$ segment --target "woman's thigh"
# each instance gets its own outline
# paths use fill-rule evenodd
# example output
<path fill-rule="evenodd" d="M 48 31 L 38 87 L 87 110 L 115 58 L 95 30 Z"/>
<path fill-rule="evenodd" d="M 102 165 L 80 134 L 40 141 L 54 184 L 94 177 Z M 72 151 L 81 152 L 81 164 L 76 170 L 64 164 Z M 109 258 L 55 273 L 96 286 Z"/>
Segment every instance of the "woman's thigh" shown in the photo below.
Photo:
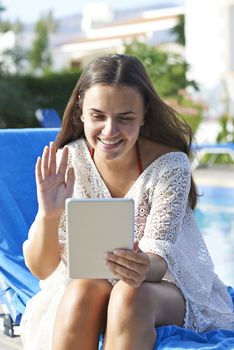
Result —
<path fill-rule="evenodd" d="M 185 300 L 179 288 L 174 284 L 164 280 L 160 281 L 162 282 L 157 283 L 149 282 L 145 282 L 144 289 L 145 289 L 146 301 L 149 305 L 148 306 L 155 316 L 155 326 L 168 325 L 172 324 L 179 326 L 183 326 L 184 322 L 185 312 Z"/>
<path fill-rule="evenodd" d="M 118 319 L 128 322 L 130 319 L 139 318 L 146 323 L 155 326 L 174 324 L 175 325 L 182 326 L 184 322 L 185 308 L 185 300 L 180 290 L 173 284 L 163 280 L 160 282 L 144 282 L 139 288 L 132 288 L 125 283 L 120 281 L 114 287 L 111 293 L 109 307 L 110 314 L 118 323 Z M 126 310 L 123 314 L 122 310 Z"/>

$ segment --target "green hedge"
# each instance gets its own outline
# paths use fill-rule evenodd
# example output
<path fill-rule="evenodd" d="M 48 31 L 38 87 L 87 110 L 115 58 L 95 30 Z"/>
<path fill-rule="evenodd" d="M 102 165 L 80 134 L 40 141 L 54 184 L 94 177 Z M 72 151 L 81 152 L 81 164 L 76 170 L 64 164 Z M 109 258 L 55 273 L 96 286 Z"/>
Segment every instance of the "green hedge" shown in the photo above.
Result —
<path fill-rule="evenodd" d="M 30 75 L 22 76 L 17 75 L 15 76 L 0 76 L 0 128 L 14 128 L 35 127 L 39 127 L 39 123 L 35 116 L 35 111 L 39 108 L 54 108 L 62 118 L 67 103 L 73 89 L 82 71 L 65 71 L 67 72 L 55 73 L 51 73 L 41 77 L 29 76 Z M 180 103 L 174 99 L 173 106 L 180 111 L 186 121 L 191 125 L 194 133 L 201 119 L 202 109 L 200 105 L 197 105 L 185 98 L 179 99 Z M 190 115 L 188 107 L 192 107 L 195 112 Z"/>
<path fill-rule="evenodd" d="M 35 111 L 39 108 L 55 108 L 61 117 L 62 117 L 65 107 L 79 77 L 81 72 L 79 71 L 68 71 L 70 72 L 55 73 L 51 73 L 41 77 L 12 75 L 0 77 L 0 128 L 13 128 L 34 127 L 38 127 L 39 124 L 35 116 Z"/>

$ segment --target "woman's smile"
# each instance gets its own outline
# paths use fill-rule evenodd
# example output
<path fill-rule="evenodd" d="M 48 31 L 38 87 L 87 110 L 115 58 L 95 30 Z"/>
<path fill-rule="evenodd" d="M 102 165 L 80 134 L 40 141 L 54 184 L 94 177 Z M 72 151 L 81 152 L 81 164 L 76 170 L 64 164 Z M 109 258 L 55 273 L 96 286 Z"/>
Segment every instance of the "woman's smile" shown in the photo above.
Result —
<path fill-rule="evenodd" d="M 99 140 L 102 144 L 110 146 L 114 146 L 118 145 L 123 142 L 123 139 L 106 139 L 98 137 L 97 140 L 98 138 L 98 142 Z"/>

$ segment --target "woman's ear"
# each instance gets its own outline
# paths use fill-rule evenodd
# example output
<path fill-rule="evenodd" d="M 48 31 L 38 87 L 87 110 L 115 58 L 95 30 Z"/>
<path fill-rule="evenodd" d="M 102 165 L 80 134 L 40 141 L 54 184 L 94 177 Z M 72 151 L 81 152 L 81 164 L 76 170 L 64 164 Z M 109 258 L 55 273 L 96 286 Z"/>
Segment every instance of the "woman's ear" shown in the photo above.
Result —
<path fill-rule="evenodd" d="M 80 118 L 82 122 L 84 122 L 84 118 L 82 114 L 80 117 Z"/>

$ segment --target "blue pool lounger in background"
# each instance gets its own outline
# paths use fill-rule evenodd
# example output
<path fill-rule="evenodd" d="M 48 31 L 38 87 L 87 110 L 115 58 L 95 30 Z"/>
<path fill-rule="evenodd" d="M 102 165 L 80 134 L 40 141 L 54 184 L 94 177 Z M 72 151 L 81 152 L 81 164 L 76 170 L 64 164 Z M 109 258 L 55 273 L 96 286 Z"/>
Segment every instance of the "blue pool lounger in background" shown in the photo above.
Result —
<path fill-rule="evenodd" d="M 41 127 L 46 128 L 60 128 L 61 126 L 61 120 L 56 110 L 52 108 L 40 108 L 35 111 L 35 115 L 40 124 Z"/>
<path fill-rule="evenodd" d="M 197 144 L 192 145 L 193 152 L 195 153 L 195 157 L 191 163 L 191 167 L 193 171 L 194 170 L 198 167 L 200 162 L 201 162 L 203 157 L 206 155 L 212 155 L 211 159 L 209 161 L 209 165 L 213 164 L 214 161 L 218 155 L 229 155 L 230 159 L 234 162 L 234 143 L 230 142 L 225 142 L 227 143 L 206 144 L 196 145 Z"/>
<path fill-rule="evenodd" d="M 19 319 L 24 310 L 26 302 L 39 290 L 39 281 L 31 275 L 24 263 L 22 252 L 22 243 L 27 238 L 28 230 L 34 218 L 37 211 L 36 190 L 34 175 L 34 170 L 36 159 L 42 153 L 43 147 L 55 138 L 59 129 L 51 129 L 41 128 L 39 129 L 12 129 L 0 130 L 0 162 L 1 166 L 0 179 L 0 210 L 1 214 L 0 221 L 0 275 L 10 288 L 12 293 L 10 306 L 15 309 L 8 311 L 12 313 L 12 317 Z M 225 349 L 234 349 L 234 332 L 222 330 L 212 331 L 200 334 L 175 326 L 164 326 L 157 328 L 158 338 L 154 350 L 185 349 L 216 349 L 220 350 Z M 4 302 L 5 293 L 7 288 L 2 288 L 0 283 L 0 303 Z M 100 336 L 99 350 L 101 350 L 103 337 L 104 336 Z M 231 287 L 229 290 L 234 302 L 234 292 Z"/>

